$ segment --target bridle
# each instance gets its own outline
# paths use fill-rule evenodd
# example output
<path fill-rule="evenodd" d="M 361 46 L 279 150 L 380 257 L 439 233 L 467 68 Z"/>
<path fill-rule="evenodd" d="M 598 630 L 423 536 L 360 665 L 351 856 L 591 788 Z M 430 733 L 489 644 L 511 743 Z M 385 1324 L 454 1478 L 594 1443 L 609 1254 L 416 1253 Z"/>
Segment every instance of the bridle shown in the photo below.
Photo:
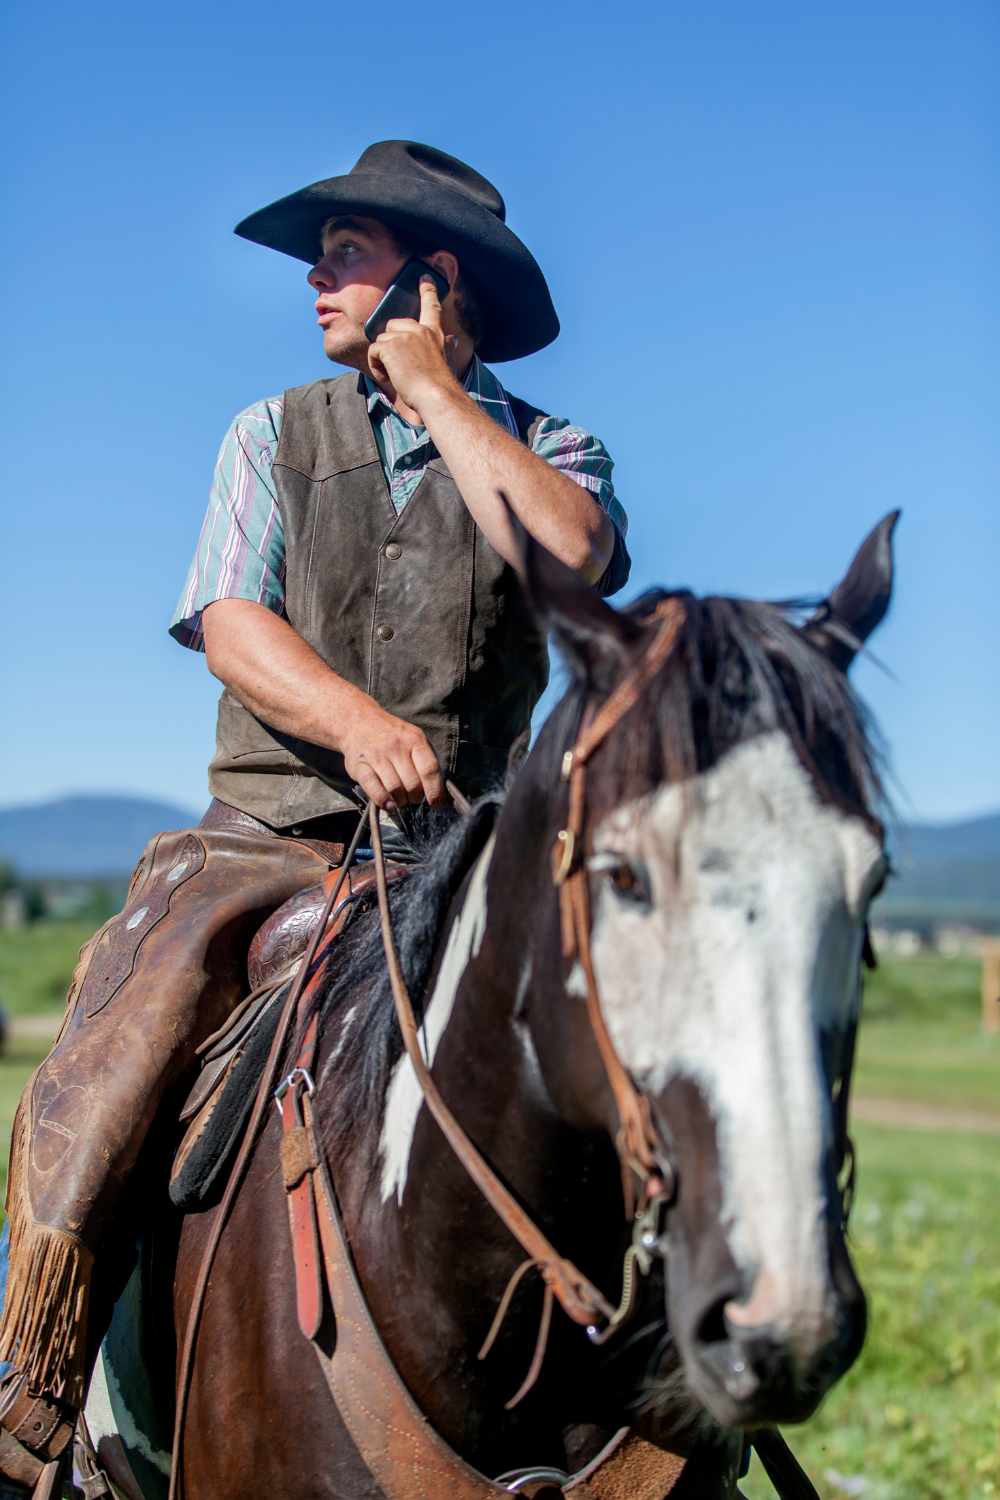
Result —
<path fill-rule="evenodd" d="M 562 779 L 570 784 L 567 826 L 559 832 L 552 853 L 552 878 L 560 894 L 562 949 L 565 958 L 578 957 L 586 981 L 588 1014 L 614 1096 L 619 1118 L 616 1146 L 622 1166 L 627 1215 L 631 1217 L 633 1172 L 646 1187 L 645 1197 L 662 1196 L 667 1186 L 672 1186 L 673 1171 L 652 1121 L 648 1098 L 637 1089 L 618 1056 L 605 1024 L 592 963 L 590 936 L 591 928 L 587 871 L 583 855 L 586 802 L 586 768 L 589 758 L 630 710 L 673 651 L 685 617 L 683 605 L 673 597 L 659 603 L 649 621 L 658 625 L 640 660 L 596 711 L 588 704 L 575 745 L 563 755 Z M 657 1195 L 649 1191 L 649 1183 L 658 1177 L 662 1184 Z"/>
<path fill-rule="evenodd" d="M 588 1015 L 615 1102 L 619 1123 L 614 1142 L 621 1166 L 626 1219 L 633 1224 L 632 1241 L 625 1254 L 620 1304 L 616 1309 L 574 1264 L 559 1253 L 491 1169 L 448 1108 L 430 1074 L 419 1043 L 417 1023 L 395 949 L 378 821 L 373 807 L 369 817 L 376 871 L 382 932 L 393 996 L 405 1047 L 427 1106 L 468 1174 L 528 1256 L 512 1275 L 478 1358 L 485 1358 L 492 1346 L 521 1277 L 533 1266 L 539 1270 L 546 1288 L 535 1351 L 527 1376 L 506 1407 L 516 1406 L 537 1380 L 547 1341 L 554 1298 L 596 1345 L 605 1342 L 629 1318 L 636 1293 L 636 1269 L 647 1275 L 655 1256 L 665 1254 L 663 1215 L 676 1193 L 675 1171 L 654 1122 L 648 1096 L 638 1088 L 619 1057 L 606 1026 L 593 965 L 588 874 L 585 858 L 586 768 L 591 756 L 634 706 L 675 649 L 685 620 L 684 605 L 675 596 L 662 599 L 645 624 L 655 629 L 638 660 L 600 706 L 586 705 L 575 744 L 563 757 L 561 775 L 569 789 L 567 819 L 551 850 L 552 881 L 559 893 L 562 956 L 578 960 L 585 979 Z M 845 1122 L 850 1062 L 841 1078 L 836 1110 L 838 1171 L 851 1150 Z M 846 1224 L 847 1203 L 842 1199 L 842 1218 Z"/>
<path fill-rule="evenodd" d="M 633 1242 L 625 1256 L 622 1299 L 617 1310 L 568 1258 L 562 1257 L 485 1161 L 441 1097 L 422 1055 L 414 1013 L 395 948 L 377 815 L 370 816 L 383 939 L 394 1000 L 405 1047 L 429 1109 L 462 1165 L 528 1257 L 512 1276 L 479 1357 L 489 1352 L 519 1280 L 530 1267 L 537 1266 L 546 1287 L 535 1355 L 523 1385 L 506 1406 L 515 1406 L 535 1383 L 544 1356 L 554 1297 L 572 1320 L 585 1327 L 592 1342 L 601 1344 L 630 1314 L 635 1288 L 634 1265 L 647 1272 L 659 1245 L 662 1210 L 673 1195 L 674 1173 L 653 1122 L 648 1099 L 638 1090 L 618 1056 L 604 1021 L 591 957 L 588 876 L 583 858 L 586 766 L 591 755 L 633 706 L 673 650 L 685 617 L 682 603 L 673 598 L 662 600 L 650 620 L 657 627 L 642 656 L 596 712 L 587 706 L 576 743 L 563 757 L 562 779 L 570 784 L 567 824 L 559 833 L 552 851 L 552 880 L 559 892 L 563 955 L 578 958 L 586 980 L 588 1013 L 620 1118 L 615 1142 L 621 1164 L 627 1219 L 634 1219 Z M 632 1176 L 641 1183 L 637 1210 Z"/>

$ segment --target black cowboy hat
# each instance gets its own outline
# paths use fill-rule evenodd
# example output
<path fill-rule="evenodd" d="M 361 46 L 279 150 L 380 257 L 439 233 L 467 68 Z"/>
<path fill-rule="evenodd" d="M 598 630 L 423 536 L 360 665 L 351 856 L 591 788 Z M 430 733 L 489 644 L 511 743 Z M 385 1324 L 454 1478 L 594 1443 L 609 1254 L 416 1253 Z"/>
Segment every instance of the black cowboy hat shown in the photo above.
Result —
<path fill-rule="evenodd" d="M 544 277 L 530 252 L 505 224 L 505 202 L 491 183 L 464 163 L 434 148 L 410 141 L 385 141 L 369 147 L 348 174 L 312 184 L 252 214 L 238 225 L 234 233 L 314 265 L 321 258 L 321 226 L 334 215 L 356 214 L 369 216 L 432 241 L 435 247 L 450 251 L 484 288 L 490 307 L 488 330 L 477 353 L 490 362 L 512 360 L 537 351 L 552 342 L 559 333 L 559 323 Z"/>

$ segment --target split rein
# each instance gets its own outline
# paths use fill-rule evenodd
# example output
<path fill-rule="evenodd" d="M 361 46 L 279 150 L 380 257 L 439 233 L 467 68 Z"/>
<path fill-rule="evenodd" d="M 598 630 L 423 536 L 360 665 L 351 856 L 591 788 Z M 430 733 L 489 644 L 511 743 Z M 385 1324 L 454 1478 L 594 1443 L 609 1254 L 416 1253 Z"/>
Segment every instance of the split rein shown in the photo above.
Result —
<path fill-rule="evenodd" d="M 662 600 L 649 621 L 658 626 L 641 659 L 596 712 L 586 709 L 577 741 L 563 758 L 562 779 L 570 784 L 567 826 L 560 831 L 552 851 L 552 879 L 559 893 L 563 955 L 578 958 L 586 981 L 588 1014 L 620 1117 L 615 1145 L 621 1162 L 626 1216 L 633 1221 L 633 1238 L 624 1261 L 622 1297 L 617 1310 L 568 1258 L 561 1256 L 488 1165 L 443 1100 L 423 1057 L 414 1012 L 395 949 L 378 817 L 372 803 L 368 810 L 383 940 L 393 996 L 404 1044 L 429 1111 L 472 1180 L 528 1256 L 512 1276 L 478 1358 L 485 1359 L 498 1333 L 520 1279 L 534 1265 L 540 1272 L 546 1289 L 534 1356 L 524 1382 L 506 1406 L 513 1409 L 535 1384 L 545 1354 L 554 1298 L 573 1321 L 584 1326 L 592 1343 L 601 1344 L 629 1317 L 634 1299 L 636 1265 L 646 1275 L 661 1244 L 663 1211 L 674 1195 L 673 1170 L 655 1128 L 647 1098 L 637 1089 L 617 1054 L 603 1018 L 592 962 L 588 878 L 583 858 L 586 761 L 634 705 L 674 649 L 684 618 L 683 607 L 677 599 Z M 636 1211 L 633 1174 L 642 1186 Z"/>

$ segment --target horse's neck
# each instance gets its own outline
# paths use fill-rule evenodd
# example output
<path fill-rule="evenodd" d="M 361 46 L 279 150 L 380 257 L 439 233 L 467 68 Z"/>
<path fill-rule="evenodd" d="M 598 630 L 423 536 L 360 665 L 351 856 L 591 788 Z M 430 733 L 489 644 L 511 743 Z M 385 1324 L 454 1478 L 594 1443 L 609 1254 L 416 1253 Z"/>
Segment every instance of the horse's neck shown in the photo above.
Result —
<path fill-rule="evenodd" d="M 493 879 L 495 842 L 492 836 L 468 878 L 461 906 L 442 938 L 435 974 L 423 1011 L 419 1033 L 424 1055 L 447 1102 L 460 1121 L 474 1136 L 483 1131 L 490 1140 L 515 1108 L 524 1073 L 523 1044 L 512 1016 L 519 986 L 519 957 L 528 947 L 528 932 L 512 932 L 508 910 L 490 910 L 491 892 L 503 891 L 503 879 Z M 402 1208 L 409 1198 L 419 1198 L 419 1176 L 450 1165 L 450 1149 L 429 1120 L 412 1063 L 405 1054 L 395 1063 L 384 1097 L 379 1126 L 377 1178 L 380 1201 Z M 504 942 L 498 941 L 497 928 L 503 928 Z"/>
<path fill-rule="evenodd" d="M 517 1017 L 518 1004 L 528 982 L 534 903 L 517 870 L 524 849 L 500 827 L 470 875 L 461 908 L 443 939 L 420 1030 L 424 1053 L 447 1104 L 477 1146 L 529 1201 L 536 1202 L 550 1176 L 545 1139 L 558 1125 L 542 1088 L 527 1025 Z M 460 1165 L 426 1109 L 412 1064 L 404 1054 L 393 1067 L 379 1115 L 348 1166 L 353 1188 L 346 1194 L 362 1259 L 368 1247 L 393 1245 L 396 1275 L 433 1276 L 433 1266 L 446 1263 L 458 1222 L 468 1234 L 493 1248 L 503 1242 L 517 1259 L 518 1249 Z"/>
<path fill-rule="evenodd" d="M 397 1367 L 430 1421 L 472 1461 L 505 1467 L 489 1445 L 508 1433 L 503 1405 L 524 1378 L 537 1337 L 541 1288 L 529 1278 L 511 1308 L 502 1338 L 484 1364 L 474 1358 L 524 1251 L 461 1166 L 422 1100 L 412 1065 L 405 1056 L 394 1065 L 379 1116 L 337 1164 L 350 1241 L 370 1308 Z M 559 1006 L 558 918 L 542 908 L 545 927 L 552 916 L 554 949 L 540 978 L 532 951 L 543 893 L 551 890 L 544 851 L 520 828 L 501 817 L 495 847 L 470 878 L 462 910 L 445 936 L 421 1029 L 437 1086 L 469 1138 L 545 1230 L 569 1254 L 584 1245 L 602 1279 L 612 1286 L 621 1260 L 613 1256 L 620 1188 L 614 1151 L 594 1136 L 572 1130 L 561 1120 L 546 1089 L 528 1020 L 529 1005 Z M 568 1360 L 563 1328 L 555 1328 L 542 1382 L 551 1384 L 545 1410 L 561 1431 L 552 1397 L 561 1411 L 584 1374 L 577 1343 Z"/>

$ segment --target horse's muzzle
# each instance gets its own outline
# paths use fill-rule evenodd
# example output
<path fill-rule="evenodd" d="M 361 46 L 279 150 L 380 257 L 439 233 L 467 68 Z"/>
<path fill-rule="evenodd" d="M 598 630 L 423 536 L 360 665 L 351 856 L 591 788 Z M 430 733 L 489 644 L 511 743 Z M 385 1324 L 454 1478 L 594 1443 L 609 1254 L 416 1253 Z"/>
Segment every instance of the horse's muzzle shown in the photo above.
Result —
<path fill-rule="evenodd" d="M 726 1316 L 725 1305 L 737 1288 L 728 1288 L 713 1298 L 701 1317 L 678 1338 L 689 1389 L 723 1425 L 751 1425 L 755 1423 L 797 1423 L 812 1415 L 825 1393 L 852 1363 L 864 1340 L 865 1300 L 853 1276 L 835 1276 L 838 1285 L 829 1320 L 805 1339 L 800 1335 L 793 1343 L 785 1333 L 769 1325 L 750 1327 L 737 1326 Z"/>

